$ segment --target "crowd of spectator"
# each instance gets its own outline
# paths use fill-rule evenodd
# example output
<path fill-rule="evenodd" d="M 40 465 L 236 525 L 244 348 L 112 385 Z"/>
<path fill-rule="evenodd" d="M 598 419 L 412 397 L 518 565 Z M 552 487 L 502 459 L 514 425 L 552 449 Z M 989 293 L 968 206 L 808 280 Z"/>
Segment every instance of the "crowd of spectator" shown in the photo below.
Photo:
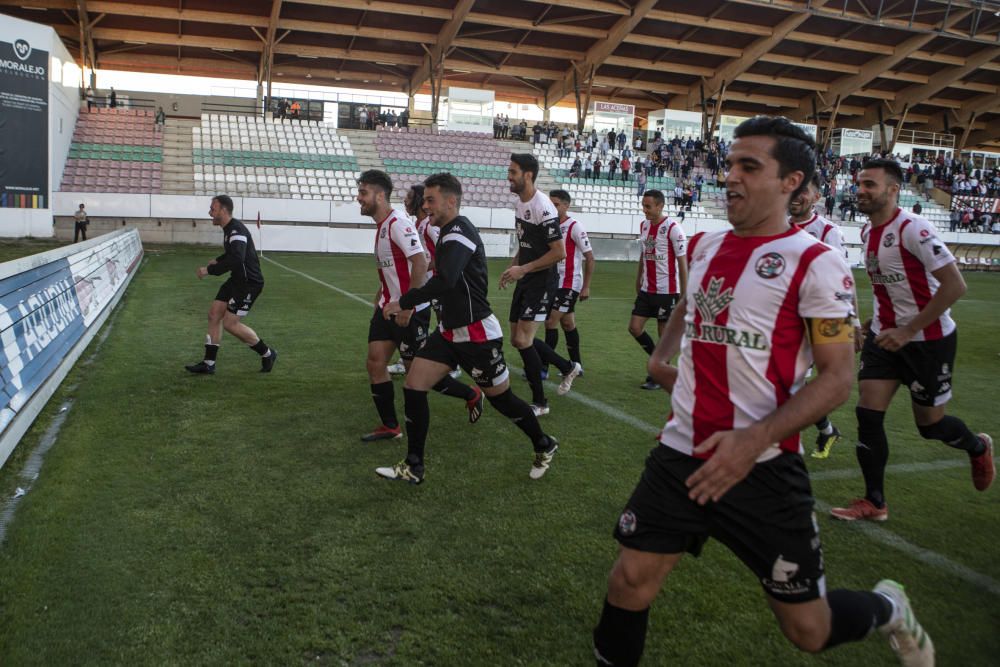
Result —
<path fill-rule="evenodd" d="M 363 106 L 358 110 L 359 128 L 365 130 L 375 130 L 379 127 L 384 127 L 392 129 L 405 128 L 409 127 L 409 113 L 408 109 L 404 108 L 397 114 L 394 109 L 384 109 L 374 106 Z"/>

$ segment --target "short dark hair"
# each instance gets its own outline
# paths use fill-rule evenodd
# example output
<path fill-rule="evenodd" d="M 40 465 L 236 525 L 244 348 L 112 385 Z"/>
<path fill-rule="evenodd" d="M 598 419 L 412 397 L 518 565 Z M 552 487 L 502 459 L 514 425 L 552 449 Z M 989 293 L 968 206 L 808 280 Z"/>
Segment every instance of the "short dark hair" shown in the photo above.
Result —
<path fill-rule="evenodd" d="M 570 194 L 565 190 L 561 189 L 554 189 L 549 192 L 550 199 L 551 198 L 559 199 L 569 205 L 572 203 L 572 198 Z"/>
<path fill-rule="evenodd" d="M 409 190 L 412 194 L 412 204 L 415 210 L 419 213 L 423 205 L 424 193 L 424 185 L 419 184 L 415 184 L 410 186 Z"/>
<path fill-rule="evenodd" d="M 865 161 L 862 165 L 861 170 L 874 169 L 881 169 L 895 181 L 897 185 L 902 185 L 904 179 L 903 172 L 899 163 L 892 159 L 886 158 L 873 158 Z"/>
<path fill-rule="evenodd" d="M 643 198 L 647 197 L 651 197 L 658 204 L 663 205 L 665 202 L 665 198 L 663 192 L 659 190 L 653 189 L 644 191 Z"/>
<path fill-rule="evenodd" d="M 387 199 L 390 197 L 393 190 L 393 185 L 389 176 L 383 171 L 374 169 L 370 169 L 362 173 L 357 181 L 359 185 L 371 185 L 381 189 L 384 193 Z"/>
<path fill-rule="evenodd" d="M 818 191 L 822 191 L 823 184 L 822 183 L 821 177 L 818 171 L 814 171 L 812 178 L 810 180 L 811 185 L 815 187 Z"/>
<path fill-rule="evenodd" d="M 803 130 L 787 118 L 780 116 L 772 116 L 758 115 L 743 122 L 736 128 L 733 134 L 734 139 L 752 136 L 769 136 L 775 139 L 775 145 L 771 155 L 779 162 L 779 174 L 782 178 L 794 171 L 801 171 L 803 175 L 802 184 L 790 195 L 795 198 L 804 190 L 815 172 L 816 158 L 816 145 L 814 140 Z"/>
<path fill-rule="evenodd" d="M 224 209 L 228 211 L 231 216 L 233 213 L 234 207 L 233 200 L 228 195 L 220 194 L 213 197 L 213 200 L 218 202 Z"/>
<path fill-rule="evenodd" d="M 537 160 L 532 154 L 526 153 L 512 153 L 510 157 L 511 162 L 517 164 L 525 173 L 531 173 L 533 182 L 537 180 L 539 165 Z"/>
<path fill-rule="evenodd" d="M 446 171 L 429 176 L 424 182 L 424 188 L 436 187 L 440 189 L 443 193 L 455 195 L 460 202 L 462 195 L 462 187 L 460 181 L 454 176 Z"/>

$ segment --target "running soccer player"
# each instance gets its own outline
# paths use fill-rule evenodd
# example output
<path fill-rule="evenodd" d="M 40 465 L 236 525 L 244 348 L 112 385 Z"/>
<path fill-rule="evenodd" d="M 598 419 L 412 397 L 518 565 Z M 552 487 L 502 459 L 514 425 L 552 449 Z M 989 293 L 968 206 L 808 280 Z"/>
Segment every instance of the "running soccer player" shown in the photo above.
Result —
<path fill-rule="evenodd" d="M 469 373 L 495 409 L 509 419 L 529 437 L 535 451 L 529 477 L 537 480 L 545 474 L 558 448 L 556 439 L 544 433 L 530 406 L 513 393 L 509 384 L 509 372 L 503 354 L 503 331 L 487 300 L 488 278 L 485 250 L 477 229 L 468 219 L 459 214 L 462 192 L 461 183 L 449 173 L 431 175 L 425 182 L 425 205 L 432 214 L 432 223 L 441 230 L 435 258 L 436 274 L 422 287 L 409 289 L 402 297 L 385 305 L 383 312 L 386 319 L 436 298 L 441 305 L 441 324 L 417 353 L 406 378 L 404 391 L 408 449 L 406 458 L 395 466 L 377 468 L 376 473 L 385 478 L 419 484 L 425 476 L 424 450 L 430 420 L 427 391 L 450 379 L 448 372 L 459 366 Z M 470 422 L 477 420 L 483 406 L 480 393 L 478 414 L 470 410 Z"/>
<path fill-rule="evenodd" d="M 422 302 L 395 315 L 392 321 L 382 315 L 382 308 L 391 301 L 395 301 L 413 285 L 422 285 L 426 279 L 427 259 L 415 226 L 405 214 L 392 208 L 389 200 L 392 190 L 391 178 L 381 170 L 368 170 L 359 177 L 357 198 L 362 213 L 376 221 L 375 255 L 380 284 L 369 326 L 367 365 L 372 398 L 382 423 L 373 431 L 360 438 L 365 442 L 400 438 L 402 434 L 395 409 L 393 385 L 387 369 L 387 363 L 396 349 L 407 367 L 415 354 L 423 345 L 429 332 L 430 318 L 429 302 Z M 465 400 L 471 414 L 482 401 L 480 390 L 446 378 L 436 390 Z"/>
<path fill-rule="evenodd" d="M 564 190 L 559 189 L 549 192 L 550 200 L 559 217 L 560 231 L 565 242 L 566 257 L 557 264 L 558 280 L 554 300 L 546 323 L 545 344 L 554 351 L 558 345 L 560 325 L 565 333 L 567 350 L 571 362 L 580 365 L 579 375 L 584 375 L 580 351 L 580 337 L 576 325 L 574 312 L 577 300 L 586 301 L 590 295 L 590 282 L 596 262 L 586 230 L 580 222 L 569 216 L 568 211 L 572 200 L 570 194 Z"/>
<path fill-rule="evenodd" d="M 841 230 L 837 225 L 819 215 L 814 209 L 822 194 L 818 173 L 814 173 L 804 190 L 790 201 L 789 207 L 790 221 L 794 226 L 832 247 L 843 260 L 850 276 L 850 268 Z M 843 435 L 825 414 L 815 425 L 818 430 L 813 458 L 827 459 L 833 446 Z M 851 277 L 841 293 L 843 299 L 850 299 L 856 313 L 857 307 L 853 278 Z"/>
<path fill-rule="evenodd" d="M 957 346 L 956 325 L 950 315 L 950 307 L 965 293 L 966 285 L 950 251 L 937 236 L 934 225 L 919 216 L 901 209 L 897 202 L 904 175 L 897 162 L 886 158 L 866 161 L 859 175 L 858 208 L 870 218 L 862 230 L 866 266 L 874 295 L 873 317 L 863 327 L 866 332 L 858 375 L 859 395 L 856 413 L 859 427 L 856 454 L 865 481 L 866 495 L 844 507 L 832 508 L 831 513 L 836 519 L 885 521 L 889 516 L 884 493 L 884 477 L 888 456 L 888 443 L 884 426 L 884 416 L 900 384 L 908 387 L 916 426 L 922 438 L 938 440 L 969 455 L 973 485 L 980 492 L 989 488 L 995 476 L 991 437 L 984 433 L 974 434 L 961 419 L 945 414 L 945 407 L 952 396 L 952 376 Z"/>
<path fill-rule="evenodd" d="M 270 373 L 277 358 L 277 352 L 265 344 L 254 331 L 242 322 L 263 290 L 264 280 L 251 234 L 240 220 L 232 217 L 234 201 L 226 195 L 218 195 L 211 200 L 209 214 L 215 226 L 222 227 L 224 239 L 224 253 L 204 266 L 196 268 L 196 274 L 200 280 L 209 275 L 220 276 L 230 272 L 230 276 L 220 287 L 209 309 L 204 359 L 200 362 L 185 367 L 189 372 L 197 374 L 214 374 L 223 329 L 244 343 L 261 356 L 261 372 Z"/>
<path fill-rule="evenodd" d="M 510 283 L 516 283 L 510 311 L 511 343 L 519 350 L 524 366 L 525 374 L 532 391 L 532 409 L 538 417 L 549 413 L 541 376 L 543 361 L 556 366 L 562 374 L 562 380 L 557 390 L 558 395 L 567 394 L 581 369 L 580 364 L 566 360 L 535 336 L 539 324 L 548 318 L 551 302 L 557 287 L 555 265 L 565 257 L 565 248 L 560 230 L 559 217 L 549 198 L 534 187 L 539 168 L 536 158 L 530 154 L 512 154 L 508 175 L 511 192 L 519 196 L 515 207 L 515 218 L 519 247 L 510 267 L 501 274 L 499 286 L 504 290 Z"/>
<path fill-rule="evenodd" d="M 834 250 L 790 226 L 786 218 L 788 202 L 811 176 L 816 160 L 812 138 L 785 118 L 758 116 L 737 126 L 727 158 L 727 215 L 733 230 L 696 234 L 689 246 L 690 282 L 649 362 L 651 375 L 672 393 L 672 413 L 614 530 L 622 549 L 611 571 L 602 615 L 593 635 L 597 665 L 629 666 L 638 664 L 644 647 L 649 607 L 685 551 L 697 555 L 710 536 L 722 542 L 757 576 L 782 632 L 798 648 L 813 653 L 863 638 L 878 627 L 905 665 L 933 665 L 933 643 L 917 622 L 901 585 L 884 579 L 872 591 L 828 590 L 810 485 L 798 432 L 849 398 L 854 354 L 851 304 L 835 296 L 848 272 Z M 819 371 L 815 380 L 805 385 L 806 371 L 813 362 Z M 713 642 L 701 636 L 702 663 Z M 680 349 L 677 368 L 668 363 Z"/>
<path fill-rule="evenodd" d="M 629 324 L 629 332 L 637 342 L 651 356 L 656 345 L 644 328 L 648 318 L 656 317 L 658 337 L 662 337 L 668 319 L 687 283 L 687 260 L 684 253 L 685 237 L 680 224 L 663 216 L 664 196 L 660 190 L 648 190 L 643 194 L 642 205 L 645 219 L 641 224 L 639 237 L 641 252 L 636 281 L 636 297 Z M 648 375 L 641 388 L 654 391 L 660 386 Z"/>

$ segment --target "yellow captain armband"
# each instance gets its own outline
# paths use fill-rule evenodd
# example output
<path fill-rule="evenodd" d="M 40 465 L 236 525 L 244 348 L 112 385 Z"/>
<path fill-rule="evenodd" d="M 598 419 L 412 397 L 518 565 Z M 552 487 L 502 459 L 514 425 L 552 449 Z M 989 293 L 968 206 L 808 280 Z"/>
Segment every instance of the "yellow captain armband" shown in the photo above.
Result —
<path fill-rule="evenodd" d="M 839 343 L 852 343 L 855 339 L 855 327 L 850 316 L 843 318 L 833 318 L 827 319 L 813 318 L 809 319 L 809 328 L 811 343 L 816 344 Z"/>

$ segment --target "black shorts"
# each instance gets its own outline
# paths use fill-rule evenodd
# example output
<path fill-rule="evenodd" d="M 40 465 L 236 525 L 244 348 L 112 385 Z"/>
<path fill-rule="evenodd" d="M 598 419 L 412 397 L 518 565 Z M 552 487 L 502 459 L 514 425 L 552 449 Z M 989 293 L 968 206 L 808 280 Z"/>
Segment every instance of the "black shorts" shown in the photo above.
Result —
<path fill-rule="evenodd" d="M 784 602 L 806 602 L 826 595 L 822 555 L 809 479 L 803 460 L 799 454 L 784 453 L 766 462 L 756 464 L 748 476 L 725 494 L 721 500 L 701 506 L 689 499 L 685 480 L 704 462 L 662 445 L 656 445 L 647 458 L 645 469 L 615 528 L 614 537 L 625 547 L 640 551 L 667 554 L 687 552 L 697 556 L 709 536 L 722 542 L 756 575 L 767 595 Z"/>
<path fill-rule="evenodd" d="M 227 303 L 227 311 L 241 317 L 246 316 L 263 289 L 263 284 L 255 283 L 236 284 L 230 277 L 220 287 L 215 298 L 216 301 L 223 301 Z"/>
<path fill-rule="evenodd" d="M 547 319 L 556 289 L 556 278 L 548 276 L 540 276 L 536 278 L 532 274 L 529 278 L 518 281 L 513 294 L 509 322 L 524 321 L 532 321 L 541 322 Z"/>
<path fill-rule="evenodd" d="M 478 386 L 488 388 L 499 385 L 508 379 L 509 373 L 503 354 L 503 339 L 501 338 L 482 343 L 464 342 L 451 342 L 445 339 L 440 330 L 435 330 L 428 338 L 426 344 L 418 351 L 416 356 L 447 365 L 453 369 L 459 366 L 470 375 Z"/>
<path fill-rule="evenodd" d="M 957 330 L 939 340 L 910 342 L 895 352 L 882 349 L 874 341 L 876 335 L 870 332 L 865 339 L 861 354 L 858 375 L 858 380 L 896 380 L 901 384 L 908 386 L 913 404 L 930 407 L 944 405 L 952 398 L 952 372 L 957 349 Z"/>
<path fill-rule="evenodd" d="M 679 294 L 656 294 L 643 291 L 640 291 L 635 300 L 632 315 L 647 318 L 655 318 L 659 321 L 668 321 L 673 309 L 679 301 Z"/>
<path fill-rule="evenodd" d="M 381 309 L 376 307 L 369 324 L 368 342 L 383 341 L 393 341 L 399 351 L 400 357 L 405 360 L 412 360 L 416 353 L 425 343 L 428 337 L 431 307 L 413 313 L 407 326 L 400 326 L 393 320 L 386 320 Z"/>
<path fill-rule="evenodd" d="M 556 290 L 554 299 L 551 308 L 552 311 L 558 311 L 564 313 L 573 313 L 575 310 L 575 305 L 579 297 L 579 292 L 575 290 L 567 288 L 560 288 Z"/>

